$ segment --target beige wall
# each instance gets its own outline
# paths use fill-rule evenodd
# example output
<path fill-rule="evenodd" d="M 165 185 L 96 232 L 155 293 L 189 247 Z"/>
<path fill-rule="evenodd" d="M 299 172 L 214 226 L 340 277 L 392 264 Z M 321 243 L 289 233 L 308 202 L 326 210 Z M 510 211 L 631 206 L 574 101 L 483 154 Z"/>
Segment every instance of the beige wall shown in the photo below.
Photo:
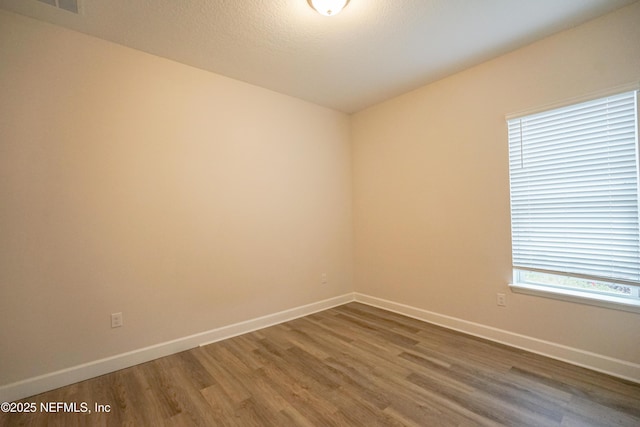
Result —
<path fill-rule="evenodd" d="M 0 11 L 0 323 L 0 385 L 350 292 L 352 288 L 351 159 L 348 116 L 286 96 L 26 18 Z M 110 329 L 110 312 L 124 312 L 125 327 Z M 328 284 L 320 285 L 320 274 L 328 273 Z"/>
<path fill-rule="evenodd" d="M 505 114 L 640 80 L 640 2 L 625 9 L 386 102 L 350 117 L 289 97 L 12 14 L 0 11 L 0 322 L 0 385 L 353 291 L 633 362 L 640 363 L 639 315 L 510 293 L 507 308 L 495 307 L 495 292 L 506 292 L 511 273 L 507 150 Z M 126 325 L 118 330 L 109 328 L 109 313 L 123 311 Z M 351 236 L 354 222 L 356 258 L 353 263 Z M 329 274 L 329 284 L 319 285 L 323 271 Z"/>
<path fill-rule="evenodd" d="M 354 199 L 356 266 L 356 291 L 435 312 L 640 364 L 640 316 L 636 314 L 511 293 L 506 287 L 511 277 L 511 256 L 507 135 L 504 115 L 640 80 L 640 2 L 619 11 L 378 105 L 355 115 L 352 120 L 352 135 L 354 147 Z M 508 306 L 503 309 L 496 306 L 496 292 L 508 292 Z"/>

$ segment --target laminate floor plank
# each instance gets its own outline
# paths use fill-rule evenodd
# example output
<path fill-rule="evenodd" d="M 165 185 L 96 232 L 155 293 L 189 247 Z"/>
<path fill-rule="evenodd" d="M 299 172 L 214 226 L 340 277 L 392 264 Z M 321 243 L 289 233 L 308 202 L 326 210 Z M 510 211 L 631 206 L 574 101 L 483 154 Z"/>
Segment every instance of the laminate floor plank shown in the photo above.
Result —
<path fill-rule="evenodd" d="M 474 369 L 467 366 L 453 366 L 446 368 L 423 360 L 418 356 L 405 353 L 399 356 L 416 362 L 422 366 L 428 367 L 427 373 L 431 379 L 438 380 L 451 388 L 452 380 L 467 387 L 472 387 L 474 392 L 480 390 L 495 399 L 499 399 L 505 402 L 510 402 L 536 413 L 544 414 L 551 419 L 556 421 L 561 419 L 569 399 L 563 401 L 539 391 L 536 387 L 528 387 L 512 380 L 508 377 L 492 375 L 480 370 Z"/>
<path fill-rule="evenodd" d="M 579 426 L 640 427 L 640 385 L 410 318 L 374 307 L 356 303 L 350 303 L 281 324 L 176 354 L 28 398 L 20 401 L 46 405 L 57 402 L 87 404 L 93 413 L 61 412 L 10 413 L 0 414 L 0 426 L 241 426 L 392 426 L 491 426 Z M 94 404 L 108 405 L 109 411 L 94 411 Z"/>

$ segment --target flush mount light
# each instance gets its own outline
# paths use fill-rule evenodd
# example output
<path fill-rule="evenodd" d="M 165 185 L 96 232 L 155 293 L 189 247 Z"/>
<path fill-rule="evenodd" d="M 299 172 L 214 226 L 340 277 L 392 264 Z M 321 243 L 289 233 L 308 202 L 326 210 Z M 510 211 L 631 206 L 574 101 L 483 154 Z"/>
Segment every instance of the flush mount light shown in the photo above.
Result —
<path fill-rule="evenodd" d="M 348 4 L 349 0 L 307 0 L 310 6 L 319 13 L 326 16 L 332 16 L 336 15 L 341 12 L 344 7 Z"/>

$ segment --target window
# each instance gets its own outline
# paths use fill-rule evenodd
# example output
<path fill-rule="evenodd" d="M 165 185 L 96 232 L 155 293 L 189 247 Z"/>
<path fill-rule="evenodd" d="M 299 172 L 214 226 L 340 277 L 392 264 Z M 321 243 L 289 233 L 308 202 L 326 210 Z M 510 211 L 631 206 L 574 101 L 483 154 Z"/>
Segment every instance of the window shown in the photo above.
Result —
<path fill-rule="evenodd" d="M 640 231 L 638 201 L 638 124 L 637 91 L 632 91 L 508 120 L 512 242 L 514 277 L 513 291 L 552 295 L 565 299 L 576 300 L 640 311 Z"/>

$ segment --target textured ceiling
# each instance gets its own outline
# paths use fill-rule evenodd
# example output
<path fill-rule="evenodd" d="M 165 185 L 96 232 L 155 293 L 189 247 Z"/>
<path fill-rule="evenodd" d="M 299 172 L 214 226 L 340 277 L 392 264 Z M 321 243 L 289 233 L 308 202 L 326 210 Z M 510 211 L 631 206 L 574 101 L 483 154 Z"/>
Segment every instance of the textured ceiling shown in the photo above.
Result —
<path fill-rule="evenodd" d="M 415 88 L 633 2 L 626 0 L 352 0 L 341 14 L 333 17 L 322 16 L 312 10 L 305 0 L 80 0 L 82 12 L 79 16 L 34 0 L 0 0 L 0 7 L 140 50 L 350 113 Z"/>

